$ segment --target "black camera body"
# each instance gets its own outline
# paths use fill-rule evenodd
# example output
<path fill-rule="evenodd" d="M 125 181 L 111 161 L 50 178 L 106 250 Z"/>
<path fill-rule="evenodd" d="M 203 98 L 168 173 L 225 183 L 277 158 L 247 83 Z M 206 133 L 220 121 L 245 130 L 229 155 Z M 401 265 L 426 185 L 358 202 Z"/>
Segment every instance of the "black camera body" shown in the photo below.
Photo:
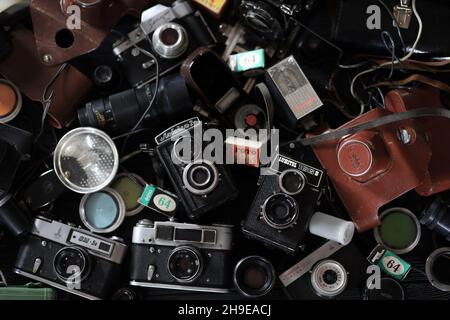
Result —
<path fill-rule="evenodd" d="M 257 194 L 245 219 L 242 224 L 242 231 L 247 237 L 264 242 L 268 246 L 282 250 L 290 254 L 295 254 L 300 246 L 309 224 L 310 219 L 314 212 L 321 191 L 324 178 L 324 171 L 318 166 L 300 162 L 283 155 L 277 155 L 274 159 L 270 168 L 260 177 L 259 188 Z"/>
<path fill-rule="evenodd" d="M 130 284 L 135 286 L 181 290 L 223 293 L 228 292 L 231 285 L 231 266 L 232 227 L 226 226 L 203 226 L 192 224 L 169 222 L 153 222 L 144 219 L 134 227 L 131 251 L 131 263 Z"/>
<path fill-rule="evenodd" d="M 191 118 L 180 123 L 166 130 L 155 138 L 157 145 L 157 153 L 164 167 L 172 182 L 177 194 L 181 200 L 187 215 L 190 219 L 194 220 L 198 219 L 208 212 L 235 198 L 238 191 L 234 184 L 232 178 L 225 165 L 214 163 L 213 159 L 210 160 L 203 157 L 205 148 L 208 144 L 203 141 L 203 131 L 214 127 L 208 124 L 202 124 L 198 118 Z M 183 150 L 185 146 L 189 146 L 190 151 Z M 184 151 L 190 154 L 183 154 Z"/>
<path fill-rule="evenodd" d="M 217 41 L 202 15 L 199 11 L 195 11 L 187 1 L 179 0 L 173 2 L 172 7 L 168 7 L 158 4 L 145 11 L 142 15 L 142 21 L 140 26 L 128 34 L 128 39 L 115 45 L 113 52 L 117 57 L 123 68 L 126 77 L 131 85 L 136 86 L 152 81 L 156 75 L 156 70 L 155 61 L 136 47 L 137 46 L 153 54 L 159 62 L 159 74 L 163 75 L 181 65 L 184 59 L 197 48 L 214 45 Z"/>
<path fill-rule="evenodd" d="M 32 279 L 85 298 L 94 300 L 102 298 L 107 298 L 116 280 L 120 276 L 121 265 L 128 247 L 116 238 L 108 239 L 93 234 L 87 231 L 41 217 L 37 217 L 34 222 L 33 230 L 25 239 L 20 248 L 15 265 L 14 272 L 25 277 Z"/>

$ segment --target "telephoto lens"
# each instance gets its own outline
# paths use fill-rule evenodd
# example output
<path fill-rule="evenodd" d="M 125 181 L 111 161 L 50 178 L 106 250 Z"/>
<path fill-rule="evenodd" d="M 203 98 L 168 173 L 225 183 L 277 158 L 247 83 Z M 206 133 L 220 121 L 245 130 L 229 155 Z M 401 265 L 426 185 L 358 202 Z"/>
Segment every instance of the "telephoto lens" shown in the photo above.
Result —
<path fill-rule="evenodd" d="M 122 133 L 133 128 L 137 123 L 149 106 L 155 93 L 156 84 L 152 83 L 144 86 L 125 91 L 100 99 L 87 103 L 86 106 L 78 111 L 78 119 L 81 126 L 88 127 L 93 127 L 118 133 Z M 145 116 L 144 120 L 154 123 L 167 123 L 173 120 L 182 119 L 186 117 L 192 109 L 192 102 L 184 80 L 180 75 L 176 74 L 160 78 L 158 94 L 153 105 Z"/>
<path fill-rule="evenodd" d="M 26 235 L 30 229 L 31 225 L 24 214 L 13 200 L 11 195 L 7 194 L 0 197 L 0 224 L 9 230 L 12 235 L 19 237 Z"/>
<path fill-rule="evenodd" d="M 256 298 L 261 297 L 269 293 L 274 287 L 276 280 L 275 270 L 272 264 L 264 258 L 260 256 L 249 256 L 239 261 L 235 267 L 233 280 L 236 288 L 242 296 L 250 298 Z"/>

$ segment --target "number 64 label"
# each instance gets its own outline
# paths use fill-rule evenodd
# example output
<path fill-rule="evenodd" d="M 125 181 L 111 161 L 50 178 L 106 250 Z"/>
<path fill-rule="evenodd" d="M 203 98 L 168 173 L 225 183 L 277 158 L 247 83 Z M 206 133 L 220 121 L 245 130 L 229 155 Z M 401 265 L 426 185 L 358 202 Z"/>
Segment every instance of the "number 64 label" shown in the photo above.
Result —
<path fill-rule="evenodd" d="M 406 262 L 402 259 L 390 251 L 386 249 L 381 246 L 377 246 L 370 255 L 368 259 L 370 263 L 378 265 L 383 271 L 392 277 L 396 279 L 403 280 L 407 275 L 411 269 L 411 265 Z"/>

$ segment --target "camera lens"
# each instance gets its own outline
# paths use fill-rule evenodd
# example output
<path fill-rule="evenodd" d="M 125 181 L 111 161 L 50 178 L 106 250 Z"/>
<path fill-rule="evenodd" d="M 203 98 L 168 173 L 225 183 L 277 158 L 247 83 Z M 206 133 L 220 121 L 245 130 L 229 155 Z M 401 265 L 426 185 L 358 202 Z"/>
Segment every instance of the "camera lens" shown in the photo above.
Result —
<path fill-rule="evenodd" d="M 245 25 L 251 29 L 258 34 L 272 40 L 279 38 L 282 35 L 283 31 L 282 23 L 280 21 L 280 15 L 277 11 L 278 9 L 262 1 L 242 1 L 242 2 L 239 8 L 240 14 Z"/>
<path fill-rule="evenodd" d="M 202 268 L 202 262 L 201 257 L 199 253 L 196 249 L 189 247 L 178 247 L 173 250 L 168 260 L 168 266 L 169 272 L 177 281 L 182 282 L 191 282 L 195 280 L 200 275 Z"/>
<path fill-rule="evenodd" d="M 322 297 L 326 297 L 331 298 L 337 296 L 342 293 L 345 289 L 347 284 L 347 273 L 345 269 L 339 262 L 331 260 L 326 260 L 317 264 L 313 269 L 311 275 L 311 284 L 313 288 L 318 295 Z"/>
<path fill-rule="evenodd" d="M 260 297 L 267 294 L 274 286 L 276 279 L 274 267 L 269 261 L 262 257 L 258 256 L 250 256 L 239 261 L 234 270 L 234 283 L 239 292 L 244 296 L 249 297 Z"/>
<path fill-rule="evenodd" d="M 154 50 L 157 54 L 166 59 L 174 59 L 179 57 L 185 53 L 188 48 L 189 44 L 188 36 L 186 30 L 181 25 L 174 23 L 165 23 L 156 29 L 153 34 L 152 41 Z"/>
<path fill-rule="evenodd" d="M 190 135 L 182 136 L 176 140 L 173 146 L 172 152 L 172 156 L 180 163 L 190 163 L 198 159 L 201 155 L 202 151 L 202 147 L 201 143 L 199 144 L 195 144 L 195 139 Z"/>
<path fill-rule="evenodd" d="M 306 177 L 302 172 L 293 169 L 289 169 L 281 173 L 279 180 L 279 185 L 281 190 L 286 193 L 290 195 L 295 195 L 301 192 L 305 186 L 306 182 Z"/>
<path fill-rule="evenodd" d="M 298 204 L 291 196 L 284 194 L 279 193 L 271 196 L 266 200 L 262 208 L 263 217 L 267 224 L 274 228 L 279 229 L 285 229 L 289 227 L 296 222 L 299 212 Z"/>
<path fill-rule="evenodd" d="M 431 284 L 438 289 L 445 292 L 450 292 L 450 276 L 448 272 L 450 269 L 450 248 L 448 247 L 438 249 L 431 254 L 427 259 L 425 268 L 426 274 Z"/>
<path fill-rule="evenodd" d="M 450 215 L 448 212 L 449 202 L 438 197 L 425 209 L 420 218 L 420 223 L 432 230 L 436 232 L 444 237 L 450 242 Z"/>
<path fill-rule="evenodd" d="M 184 168 L 183 175 L 183 183 L 187 190 L 196 195 L 204 195 L 209 193 L 213 191 L 216 187 L 218 183 L 219 179 L 219 174 L 216 166 L 212 163 L 203 159 L 202 161 L 199 161 L 191 163 Z"/>
<path fill-rule="evenodd" d="M 146 110 L 152 99 L 156 88 L 155 84 L 151 83 L 142 87 L 128 90 L 103 98 L 87 103 L 85 107 L 78 110 L 78 119 L 81 126 L 99 128 L 106 130 L 111 130 L 117 133 L 125 132 L 133 127 Z M 184 118 L 192 109 L 192 102 L 184 80 L 179 74 L 166 76 L 160 79 L 157 99 L 152 107 L 145 117 L 145 119 L 159 124 L 165 123 Z"/>
<path fill-rule="evenodd" d="M 74 247 L 66 247 L 57 252 L 54 259 L 54 268 L 58 277 L 62 280 L 67 282 L 70 279 L 78 282 L 84 279 L 87 275 L 89 267 L 89 257 L 83 249 Z"/>

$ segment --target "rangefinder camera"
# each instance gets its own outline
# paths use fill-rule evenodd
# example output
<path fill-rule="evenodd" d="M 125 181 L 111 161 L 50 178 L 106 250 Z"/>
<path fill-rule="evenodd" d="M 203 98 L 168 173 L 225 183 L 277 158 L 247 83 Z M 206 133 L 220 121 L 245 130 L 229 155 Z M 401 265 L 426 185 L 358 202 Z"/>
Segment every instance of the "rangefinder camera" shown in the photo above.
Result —
<path fill-rule="evenodd" d="M 25 238 L 18 255 L 15 265 L 14 272 L 23 276 L 88 299 L 95 300 L 107 298 L 116 280 L 120 276 L 121 265 L 128 247 L 119 239 L 114 237 L 110 239 L 95 235 L 85 230 L 42 217 L 37 217 L 34 221 L 32 232 Z"/>
<path fill-rule="evenodd" d="M 231 226 L 208 226 L 171 222 L 154 222 L 147 220 L 142 220 L 133 229 L 131 252 L 131 265 L 130 284 L 134 286 L 221 293 L 228 293 L 231 283 L 231 252 L 233 236 Z"/>
<path fill-rule="evenodd" d="M 126 40 L 116 43 L 113 51 L 121 64 L 127 78 L 131 85 L 138 86 L 152 81 L 156 75 L 156 62 L 139 48 L 143 49 L 153 54 L 158 61 L 159 67 L 159 74 L 163 75 L 180 66 L 184 59 L 198 47 L 209 46 L 216 43 L 216 39 L 200 12 L 194 10 L 188 1 L 179 0 L 173 2 L 171 7 L 158 4 L 143 12 L 141 25 L 129 34 Z"/>
<path fill-rule="evenodd" d="M 324 176 L 323 170 L 319 167 L 311 164 L 313 159 L 308 160 L 308 164 L 300 162 L 283 155 L 277 155 L 267 173 L 260 177 L 260 186 L 254 201 L 248 214 L 242 225 L 242 231 L 247 237 L 261 241 L 270 246 L 284 251 L 290 254 L 295 254 L 299 248 L 306 232 L 312 215 L 315 211 L 316 206 L 322 187 Z"/>

